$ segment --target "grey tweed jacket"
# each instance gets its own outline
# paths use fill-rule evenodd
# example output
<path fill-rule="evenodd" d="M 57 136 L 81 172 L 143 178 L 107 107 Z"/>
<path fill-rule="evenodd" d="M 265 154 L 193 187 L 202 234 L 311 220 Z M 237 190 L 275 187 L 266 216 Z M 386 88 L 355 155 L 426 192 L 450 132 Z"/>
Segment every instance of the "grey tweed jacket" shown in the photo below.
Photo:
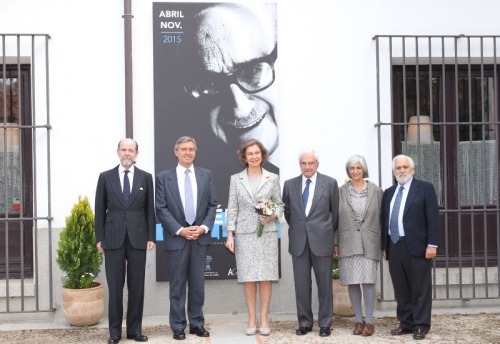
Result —
<path fill-rule="evenodd" d="M 347 183 L 340 187 L 339 192 L 340 201 L 339 202 L 339 223 L 337 231 L 335 233 L 335 243 L 339 248 L 339 258 L 347 257 L 355 255 L 362 255 L 366 258 L 373 259 L 377 261 L 381 261 L 381 210 L 383 190 L 372 182 L 368 182 L 368 191 L 366 212 L 360 224 L 356 219 L 352 205 L 349 190 L 349 184 Z"/>
<path fill-rule="evenodd" d="M 253 196 L 247 173 L 247 168 L 241 172 L 231 176 L 227 216 L 227 231 L 236 231 L 236 233 L 251 233 L 256 232 L 259 222 L 259 216 L 255 211 L 255 205 L 258 200 L 269 199 L 273 200 L 276 204 L 277 208 L 275 212 L 277 216 L 277 222 L 282 216 L 284 206 L 281 197 L 281 193 L 279 180 L 279 176 L 262 168 L 262 177 L 260 181 L 257 193 Z M 275 222 L 270 222 L 264 226 L 264 231 L 277 231 L 277 227 Z"/>

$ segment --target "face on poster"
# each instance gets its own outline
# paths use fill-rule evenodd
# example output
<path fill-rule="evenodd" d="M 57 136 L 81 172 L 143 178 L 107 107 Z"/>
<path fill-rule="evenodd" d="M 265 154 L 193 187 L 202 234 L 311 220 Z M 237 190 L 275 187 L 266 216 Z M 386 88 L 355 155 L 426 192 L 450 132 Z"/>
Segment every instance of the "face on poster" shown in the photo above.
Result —
<path fill-rule="evenodd" d="M 163 166 L 158 171 L 167 168 L 165 152 L 177 138 L 183 135 L 191 135 L 197 139 L 200 150 L 196 163 L 212 170 L 215 174 L 218 197 L 225 208 L 228 190 L 217 186 L 228 183 L 230 174 L 238 172 L 242 169 L 237 160 L 236 152 L 241 143 L 249 139 L 259 139 L 270 152 L 269 163 L 277 170 L 279 158 L 278 109 L 278 56 L 276 30 L 276 3 L 260 3 L 253 5 L 226 3 L 154 3 L 153 11 L 154 23 L 155 111 L 155 125 L 158 153 L 155 166 Z"/>
<path fill-rule="evenodd" d="M 276 3 L 241 4 L 231 3 L 195 3 L 155 2 L 153 8 L 155 131 L 155 159 L 156 173 L 176 165 L 177 161 L 171 153 L 176 139 L 185 135 L 194 137 L 197 141 L 198 150 L 195 164 L 212 170 L 220 209 L 212 235 L 214 239 L 221 239 L 224 234 L 219 229 L 225 225 L 225 210 L 228 198 L 230 176 L 242 170 L 237 158 L 237 151 L 241 143 L 249 139 L 259 139 L 269 151 L 269 158 L 264 168 L 275 173 L 279 173 L 278 94 L 278 64 Z M 215 258 L 210 264 L 216 264 Z"/>

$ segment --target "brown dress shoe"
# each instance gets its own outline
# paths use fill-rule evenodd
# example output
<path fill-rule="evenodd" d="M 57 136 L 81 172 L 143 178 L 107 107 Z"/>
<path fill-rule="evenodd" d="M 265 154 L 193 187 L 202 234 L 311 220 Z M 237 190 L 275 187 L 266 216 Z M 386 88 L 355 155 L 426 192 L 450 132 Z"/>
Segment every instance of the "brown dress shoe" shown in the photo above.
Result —
<path fill-rule="evenodd" d="M 374 325 L 369 323 L 365 323 L 364 330 L 363 328 L 362 336 L 372 336 L 374 332 Z"/>
<path fill-rule="evenodd" d="M 391 335 L 395 336 L 409 334 L 414 332 L 411 329 L 400 327 L 397 328 L 390 331 Z"/>
<path fill-rule="evenodd" d="M 364 323 L 355 322 L 355 327 L 353 331 L 353 335 L 361 335 L 363 332 L 365 325 Z"/>

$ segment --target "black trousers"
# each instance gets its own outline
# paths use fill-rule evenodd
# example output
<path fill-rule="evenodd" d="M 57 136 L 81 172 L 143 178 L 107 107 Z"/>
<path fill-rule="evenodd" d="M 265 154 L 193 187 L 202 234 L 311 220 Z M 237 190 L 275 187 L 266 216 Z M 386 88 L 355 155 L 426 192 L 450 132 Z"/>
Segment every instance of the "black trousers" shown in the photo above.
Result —
<path fill-rule="evenodd" d="M 131 335 L 135 335 L 142 332 L 142 324 L 144 297 L 145 269 L 146 261 L 146 249 L 137 249 L 131 246 L 127 235 L 123 244 L 119 249 L 105 249 L 105 265 L 109 296 L 108 305 L 109 331 L 111 336 L 121 336 L 123 312 L 123 292 L 125 277 L 127 278 L 128 297 L 126 326 L 127 324 L 127 334 Z"/>
<path fill-rule="evenodd" d="M 424 257 L 415 257 L 411 255 L 407 248 L 407 242 L 401 241 L 396 244 L 389 241 L 388 251 L 389 263 L 389 269 L 394 289 L 397 306 L 397 315 L 401 327 L 414 330 L 421 328 L 428 332 L 430 328 L 432 301 L 432 283 L 431 272 L 432 262 Z"/>

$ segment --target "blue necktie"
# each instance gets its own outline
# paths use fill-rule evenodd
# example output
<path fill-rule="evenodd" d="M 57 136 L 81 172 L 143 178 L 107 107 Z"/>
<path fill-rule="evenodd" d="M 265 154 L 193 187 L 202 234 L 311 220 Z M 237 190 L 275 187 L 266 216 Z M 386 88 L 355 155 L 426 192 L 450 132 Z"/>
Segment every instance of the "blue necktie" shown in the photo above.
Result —
<path fill-rule="evenodd" d="M 398 222 L 400 207 L 401 207 L 402 195 L 404 187 L 402 186 L 401 186 L 396 197 L 395 202 L 394 202 L 389 224 L 391 240 L 395 244 L 398 242 L 399 238 L 399 229 Z"/>
<path fill-rule="evenodd" d="M 123 189 L 123 197 L 125 205 L 128 205 L 128 203 L 130 196 L 130 184 L 128 176 L 129 170 L 125 170 L 124 172 Z"/>
<path fill-rule="evenodd" d="M 306 186 L 303 192 L 302 197 L 302 201 L 304 209 L 306 209 L 309 196 L 309 188 L 311 181 L 312 180 L 308 179 L 306 181 Z"/>
<path fill-rule="evenodd" d="M 185 184 L 184 188 L 185 194 L 185 218 L 186 222 L 190 225 L 194 224 L 196 218 L 195 214 L 194 205 L 194 200 L 193 195 L 192 186 L 189 175 L 190 171 L 189 169 L 186 169 L 185 174 Z"/>

